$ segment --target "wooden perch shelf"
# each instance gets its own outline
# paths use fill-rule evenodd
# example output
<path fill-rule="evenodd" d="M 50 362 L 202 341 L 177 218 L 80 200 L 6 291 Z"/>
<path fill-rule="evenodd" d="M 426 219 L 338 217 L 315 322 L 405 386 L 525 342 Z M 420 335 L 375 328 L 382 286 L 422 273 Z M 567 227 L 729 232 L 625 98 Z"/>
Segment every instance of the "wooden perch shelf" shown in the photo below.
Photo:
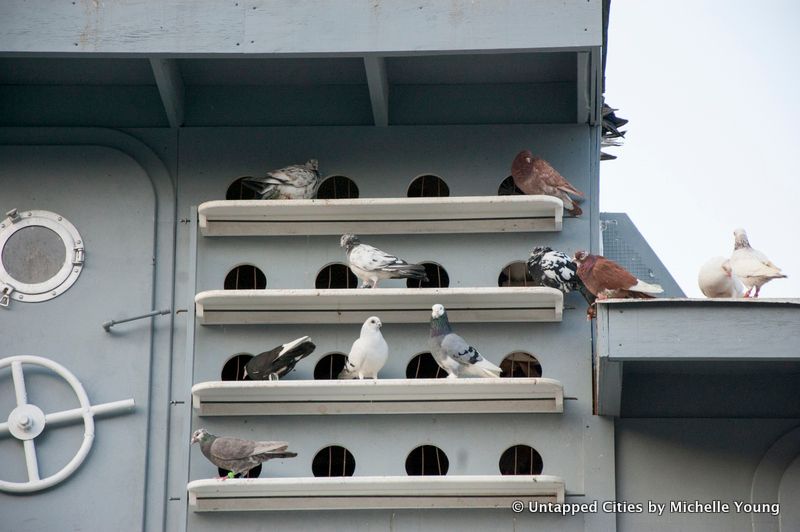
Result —
<path fill-rule="evenodd" d="M 483 475 L 465 475 L 461 476 L 367 477 L 270 478 L 220 480 L 212 479 L 191 481 L 187 486 L 190 507 L 196 511 L 328 510 L 382 509 L 479 508 L 501 508 L 508 510 L 514 500 L 564 503 L 565 483 L 560 477 L 548 475 L 519 476 Z"/>
<path fill-rule="evenodd" d="M 478 378 L 472 379 L 399 379 L 353 380 L 222 381 L 197 383 L 192 389 L 193 407 L 200 416 L 288 415 L 371 414 L 430 414 L 472 412 L 477 413 L 563 413 L 563 385 L 557 380 L 542 378 Z"/>
<path fill-rule="evenodd" d="M 563 203 L 560 199 L 549 196 L 520 196 L 494 196 L 338 199 L 324 200 L 220 200 L 205 202 L 198 207 L 200 233 L 204 236 L 339 235 L 348 232 L 359 234 L 478 233 L 560 231 L 562 227 Z"/>
<path fill-rule="evenodd" d="M 545 287 L 519 287 L 493 288 L 430 288 L 408 289 L 404 288 L 370 289 L 275 289 L 253 290 L 212 290 L 199 293 L 195 298 L 197 319 L 204 325 L 247 324 L 306 324 L 361 323 L 371 315 L 378 315 L 387 323 L 427 323 L 430 319 L 432 305 L 438 303 L 444 305 L 452 322 L 561 322 L 563 309 L 563 294 L 556 289 Z"/>

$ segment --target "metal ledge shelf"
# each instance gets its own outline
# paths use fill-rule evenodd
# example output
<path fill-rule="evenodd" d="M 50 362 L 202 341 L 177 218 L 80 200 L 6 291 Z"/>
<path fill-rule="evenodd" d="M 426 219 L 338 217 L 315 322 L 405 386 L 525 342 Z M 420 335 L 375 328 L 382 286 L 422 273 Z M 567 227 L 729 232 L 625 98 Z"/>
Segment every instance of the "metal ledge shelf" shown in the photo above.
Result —
<path fill-rule="evenodd" d="M 198 208 L 200 234 L 204 236 L 334 235 L 350 232 L 360 234 L 475 233 L 560 231 L 562 227 L 563 202 L 555 197 L 539 195 L 527 196 L 505 196 L 430 197 L 416 198 L 374 198 L 313 200 L 216 200 L 203 203 Z"/>
<path fill-rule="evenodd" d="M 421 414 L 462 413 L 466 410 L 472 413 L 563 413 L 563 386 L 558 380 L 544 378 L 470 379 L 399 379 L 353 380 L 221 381 L 197 383 L 192 389 L 193 407 L 200 416 L 363 414 Z"/>
<path fill-rule="evenodd" d="M 545 287 L 483 287 L 479 288 L 433 288 L 321 289 L 212 290 L 198 293 L 195 298 L 197 319 L 204 325 L 251 324 L 306 324 L 361 323 L 371 315 L 378 315 L 387 323 L 425 323 L 429 321 L 431 306 L 437 303 L 445 305 L 452 323 L 477 322 L 561 322 L 563 310 L 563 294 L 556 289 Z"/>
<path fill-rule="evenodd" d="M 190 507 L 196 511 L 323 510 L 466 508 L 502 508 L 508 510 L 514 500 L 564 503 L 565 483 L 560 477 L 548 475 L 522 476 L 478 475 L 459 476 L 425 476 L 403 477 L 382 476 L 364 477 L 301 478 L 209 479 L 192 481 L 187 486 Z"/>

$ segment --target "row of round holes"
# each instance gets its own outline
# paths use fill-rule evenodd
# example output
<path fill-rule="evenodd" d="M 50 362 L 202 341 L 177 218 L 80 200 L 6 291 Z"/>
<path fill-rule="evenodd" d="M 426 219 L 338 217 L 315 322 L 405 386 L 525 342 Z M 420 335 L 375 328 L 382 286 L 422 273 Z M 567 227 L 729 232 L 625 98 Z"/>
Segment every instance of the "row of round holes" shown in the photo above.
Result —
<path fill-rule="evenodd" d="M 312 472 L 315 477 L 336 477 L 353 476 L 355 471 L 355 459 L 352 453 L 344 447 L 337 445 L 333 445 L 321 449 L 315 456 L 312 462 Z M 410 476 L 441 476 L 446 475 L 449 469 L 449 460 L 445 452 L 433 445 L 422 445 L 412 450 L 407 457 L 405 463 L 406 472 Z M 499 460 L 498 467 L 502 475 L 539 475 L 543 470 L 543 463 L 541 455 L 531 446 L 521 444 L 512 446 L 504 451 Z M 257 478 L 261 472 L 261 464 L 244 475 L 249 478 Z M 219 468 L 220 476 L 226 476 L 229 471 Z"/>
<path fill-rule="evenodd" d="M 499 365 L 502 370 L 501 377 L 542 377 L 542 366 L 536 358 L 528 353 L 518 351 L 507 355 Z M 406 368 L 406 378 L 412 379 L 423 378 L 445 378 L 447 375 L 445 371 L 439 367 L 429 352 L 425 352 L 412 357 Z M 331 380 L 336 379 L 346 363 L 346 355 L 342 353 L 331 353 L 322 357 L 315 366 L 313 375 L 315 380 Z M 223 366 L 221 373 L 221 381 L 232 381 L 249 380 L 244 374 L 244 366 L 254 357 L 246 352 L 231 357 Z"/>
<path fill-rule="evenodd" d="M 226 276 L 224 282 L 224 289 L 264 289 L 267 285 L 267 280 L 263 271 L 253 265 L 245 264 L 233 268 Z M 341 263 L 335 263 L 323 267 L 316 276 L 315 288 L 319 289 L 332 288 L 358 288 L 358 280 L 346 265 Z M 534 282 L 528 271 L 527 264 L 522 261 L 515 261 L 504 267 L 498 278 L 498 286 L 502 287 L 535 286 Z M 449 286 L 450 280 L 447 271 L 439 264 L 432 262 L 421 263 L 425 267 L 428 281 L 409 279 L 406 282 L 408 288 L 445 288 Z"/>
<path fill-rule="evenodd" d="M 359 197 L 359 189 L 353 180 L 345 176 L 336 175 L 325 179 L 321 184 L 317 193 L 317 199 L 343 199 Z M 449 187 L 443 179 L 433 174 L 427 174 L 415 178 L 409 186 L 407 192 L 407 197 L 446 197 L 450 195 Z M 226 193 L 226 199 L 230 200 L 245 199 L 255 199 L 257 195 L 253 190 L 243 186 L 243 180 L 249 178 L 243 177 L 234 181 L 229 187 Z M 498 189 L 498 195 L 507 195 L 524 194 L 513 184 L 513 179 L 509 176 L 503 180 Z"/>

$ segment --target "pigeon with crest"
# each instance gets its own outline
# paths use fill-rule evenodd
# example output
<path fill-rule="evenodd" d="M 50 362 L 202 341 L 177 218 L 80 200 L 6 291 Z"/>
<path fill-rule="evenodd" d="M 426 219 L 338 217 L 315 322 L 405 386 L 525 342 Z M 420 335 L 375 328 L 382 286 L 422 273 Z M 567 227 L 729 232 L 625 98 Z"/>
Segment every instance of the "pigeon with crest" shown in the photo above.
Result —
<path fill-rule="evenodd" d="M 261 197 L 258 199 L 311 199 L 315 197 L 320 183 L 319 165 L 317 159 L 311 159 L 302 165 L 293 165 L 268 172 L 265 177 L 247 177 L 242 180 L 243 185 L 255 191 Z"/>
<path fill-rule="evenodd" d="M 341 247 L 345 248 L 348 265 L 351 270 L 362 282 L 361 288 L 376 288 L 379 281 L 386 279 L 415 279 L 428 281 L 425 267 L 420 264 L 412 264 L 372 246 L 361 243 L 357 236 L 349 233 L 342 235 L 340 242 Z"/>
<path fill-rule="evenodd" d="M 537 156 L 533 156 L 529 150 L 522 150 L 515 158 L 512 164 L 511 173 L 515 186 L 528 195 L 547 195 L 556 197 L 561 199 L 567 212 L 575 216 L 582 214 L 582 209 L 576 204 L 584 198 L 584 194 L 570 183 L 545 160 Z M 574 195 L 581 199 L 573 199 Z"/>

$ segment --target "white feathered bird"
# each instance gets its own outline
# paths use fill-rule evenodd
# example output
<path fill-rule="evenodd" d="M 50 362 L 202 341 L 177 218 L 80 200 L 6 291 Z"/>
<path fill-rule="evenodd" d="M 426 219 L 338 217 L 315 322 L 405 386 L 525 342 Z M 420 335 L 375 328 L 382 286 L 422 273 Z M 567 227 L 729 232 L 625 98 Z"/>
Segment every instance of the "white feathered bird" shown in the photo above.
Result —
<path fill-rule="evenodd" d="M 702 292 L 706 297 L 713 298 L 738 298 L 743 297 L 745 289 L 742 283 L 732 272 L 729 259 L 719 256 L 710 259 L 701 266 L 698 276 L 698 284 Z"/>
<path fill-rule="evenodd" d="M 344 368 L 338 376 L 339 379 L 366 378 L 377 379 L 378 373 L 386 364 L 388 357 L 388 346 L 381 333 L 382 322 L 378 317 L 372 316 L 366 320 L 362 326 L 360 336 L 353 344 L 347 358 Z"/>
<path fill-rule="evenodd" d="M 761 287 L 772 279 L 788 277 L 761 252 L 751 247 L 745 230 L 740 228 L 734 231 L 735 243 L 733 252 L 730 258 L 730 264 L 733 274 L 738 277 L 747 289 L 743 297 L 758 297 Z M 755 288 L 755 294 L 752 293 Z"/>
<path fill-rule="evenodd" d="M 356 235 L 348 233 L 343 235 L 340 240 L 340 246 L 345 249 L 348 265 L 351 270 L 362 282 L 361 288 L 369 287 L 376 288 L 379 280 L 390 279 L 415 279 L 428 281 L 425 268 L 422 264 L 411 264 L 397 257 L 372 246 L 362 243 Z"/>

